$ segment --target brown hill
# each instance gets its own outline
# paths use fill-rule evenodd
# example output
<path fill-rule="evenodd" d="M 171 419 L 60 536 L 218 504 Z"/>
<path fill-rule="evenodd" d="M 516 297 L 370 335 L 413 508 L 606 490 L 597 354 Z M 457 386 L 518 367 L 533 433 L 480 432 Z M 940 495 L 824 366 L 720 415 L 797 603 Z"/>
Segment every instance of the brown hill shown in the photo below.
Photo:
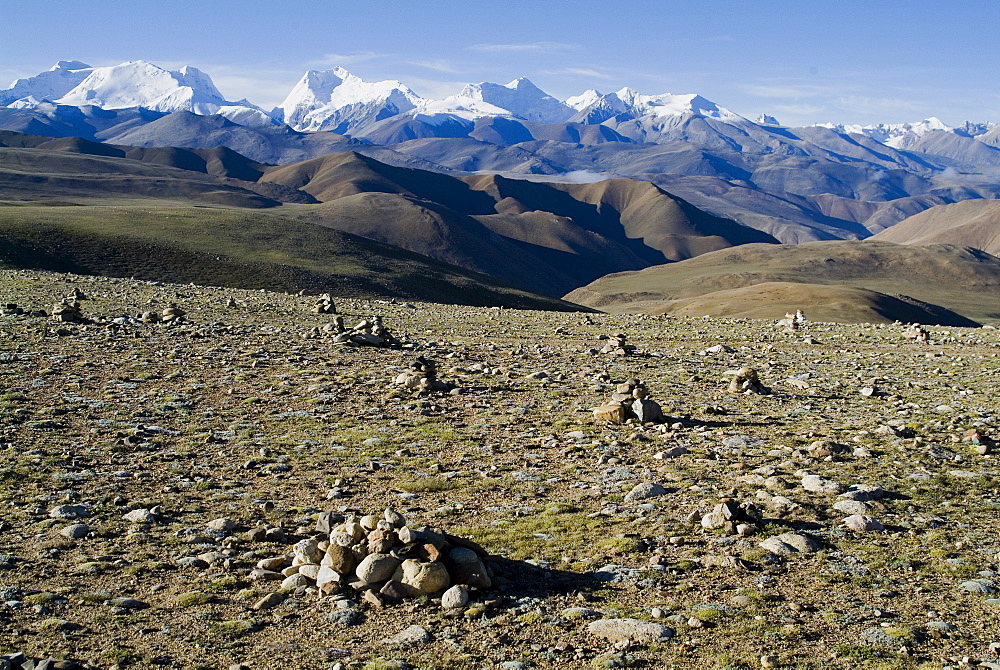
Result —
<path fill-rule="evenodd" d="M 488 175 L 459 178 L 445 174 L 389 165 L 351 151 L 281 166 L 267 166 L 225 149 L 138 148 L 105 144 L 77 138 L 47 138 L 2 131 L 0 135 L 0 198 L 19 200 L 127 198 L 141 197 L 249 208 L 281 207 L 282 214 L 392 245 L 495 278 L 526 290 L 556 297 L 607 274 L 641 268 L 746 243 L 777 241 L 770 235 L 706 213 L 648 182 L 620 178 L 589 184 L 539 183 Z"/>
<path fill-rule="evenodd" d="M 875 235 L 872 239 L 903 244 L 931 244 L 938 243 L 974 247 L 992 254 L 1000 254 L 1000 200 L 970 200 L 956 203 L 940 205 L 914 215 Z"/>
<path fill-rule="evenodd" d="M 749 242 L 775 242 L 772 237 L 726 219 L 711 216 L 647 182 L 621 178 L 592 184 L 541 183 L 487 175 L 458 178 L 442 174 L 387 165 L 365 156 L 350 152 L 268 169 L 260 181 L 302 190 L 323 202 L 322 206 L 298 209 L 296 215 L 315 223 L 374 239 L 496 277 L 529 290 L 557 296 L 610 272 L 630 270 Z"/>
<path fill-rule="evenodd" d="M 995 297 L 1000 294 L 1000 259 L 976 249 L 943 245 L 905 245 L 867 241 L 841 241 L 788 245 L 748 245 L 710 253 L 676 263 L 606 276 L 564 296 L 568 300 L 612 312 L 644 312 L 671 311 L 671 306 L 702 310 L 711 305 L 715 314 L 735 314 L 752 309 L 743 302 L 764 297 L 775 306 L 769 316 L 780 318 L 787 310 L 799 308 L 798 300 L 817 301 L 815 311 L 829 314 L 830 320 L 891 321 L 915 321 L 959 325 L 946 310 L 976 321 L 1000 319 Z M 915 314 L 881 298 L 875 304 L 873 295 L 816 289 L 816 285 L 860 289 L 895 298 L 912 306 L 918 304 L 927 314 L 915 320 Z M 857 299 L 868 305 L 864 315 L 835 303 Z M 767 290 L 736 291 L 769 283 Z M 818 308 L 821 298 L 829 307 Z"/>

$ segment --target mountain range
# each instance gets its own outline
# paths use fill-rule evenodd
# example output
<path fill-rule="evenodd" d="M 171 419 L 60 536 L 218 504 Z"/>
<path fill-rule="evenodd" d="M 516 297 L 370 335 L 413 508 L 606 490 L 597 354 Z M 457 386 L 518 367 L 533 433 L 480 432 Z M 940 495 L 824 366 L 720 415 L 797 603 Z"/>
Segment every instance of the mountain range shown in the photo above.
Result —
<path fill-rule="evenodd" d="M 263 164 L 287 164 L 349 149 L 388 164 L 459 175 L 489 173 L 539 180 L 587 182 L 622 176 L 650 182 L 713 215 L 737 221 L 786 243 L 867 238 L 914 214 L 939 205 L 972 199 L 1000 197 L 1000 127 L 993 123 L 970 122 L 952 128 L 935 119 L 908 124 L 881 124 L 865 127 L 830 124 L 790 129 L 765 114 L 753 122 L 697 94 L 643 95 L 629 88 L 606 94 L 594 90 L 560 101 L 522 77 L 504 85 L 487 82 L 467 85 L 455 94 L 441 99 L 424 98 L 399 81 L 366 82 L 342 68 L 306 72 L 280 105 L 267 112 L 247 101 L 226 100 L 207 74 L 189 66 L 173 72 L 142 61 L 96 68 L 77 61 L 60 61 L 49 71 L 17 81 L 0 93 L 0 129 L 59 137 L 75 136 L 129 146 L 207 148 L 225 146 Z"/>

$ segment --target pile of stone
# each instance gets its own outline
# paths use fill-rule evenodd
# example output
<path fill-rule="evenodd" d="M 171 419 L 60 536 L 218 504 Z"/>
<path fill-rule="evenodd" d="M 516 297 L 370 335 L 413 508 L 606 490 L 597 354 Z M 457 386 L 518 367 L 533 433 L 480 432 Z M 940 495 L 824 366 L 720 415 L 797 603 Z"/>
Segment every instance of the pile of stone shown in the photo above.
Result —
<path fill-rule="evenodd" d="M 96 667 L 75 660 L 51 658 L 39 658 L 32 656 L 28 656 L 23 652 L 19 651 L 0 656 L 0 669 L 8 670 L 85 670 Z"/>
<path fill-rule="evenodd" d="M 326 293 L 318 298 L 312 309 L 312 313 L 323 314 L 336 314 L 336 306 L 330 294 Z"/>
<path fill-rule="evenodd" d="M 762 384 L 755 369 L 748 367 L 743 367 L 734 372 L 731 380 L 728 389 L 729 393 L 770 395 L 771 389 Z"/>
<path fill-rule="evenodd" d="M 250 574 L 253 581 L 281 581 L 281 590 L 314 589 L 322 596 L 351 592 L 359 593 L 364 600 L 376 606 L 399 603 L 406 599 L 440 594 L 445 608 L 463 607 L 468 602 L 470 590 L 488 590 L 493 584 L 492 572 L 485 562 L 488 553 L 475 542 L 436 529 L 410 526 L 398 512 L 387 508 L 382 514 L 344 517 L 330 512 L 321 514 L 316 527 L 319 536 L 299 541 L 292 548 L 292 554 L 261 560 Z"/>
<path fill-rule="evenodd" d="M 52 312 L 52 318 L 56 321 L 67 323 L 86 323 L 87 321 L 83 316 L 79 301 L 70 298 L 66 298 L 53 305 Z"/>
<path fill-rule="evenodd" d="M 437 379 L 437 371 L 435 362 L 422 356 L 415 358 L 406 370 L 395 377 L 394 383 L 407 389 L 416 390 L 424 392 L 441 392 L 450 391 L 454 386 L 445 382 Z"/>
<path fill-rule="evenodd" d="M 903 338 L 912 339 L 918 342 L 925 343 L 929 342 L 929 333 L 918 324 L 913 324 L 903 329 Z"/>
<path fill-rule="evenodd" d="M 610 336 L 602 336 L 601 339 L 606 339 L 609 341 L 599 350 L 601 354 L 611 354 L 621 356 L 633 355 L 636 351 L 637 347 L 634 345 L 626 344 L 627 338 L 625 334 L 620 333 Z"/>
<path fill-rule="evenodd" d="M 144 323 L 162 323 L 174 325 L 178 325 L 185 322 L 186 312 L 174 303 L 169 303 L 167 307 L 160 312 L 152 311 L 145 311 L 140 314 L 139 320 Z"/>
<path fill-rule="evenodd" d="M 762 517 L 762 513 L 759 507 L 753 503 L 745 502 L 741 503 L 732 499 L 725 499 L 714 507 L 712 511 L 702 517 L 701 522 L 702 527 L 709 530 L 721 529 L 728 534 L 744 537 L 752 535 L 760 530 L 760 524 Z"/>
<path fill-rule="evenodd" d="M 789 330 L 794 331 L 798 330 L 798 328 L 806 323 L 806 318 L 804 314 L 801 310 L 796 310 L 795 314 L 787 313 L 786 311 L 784 318 L 778 321 L 777 325 L 782 326 Z"/>
<path fill-rule="evenodd" d="M 610 399 L 600 406 L 593 409 L 595 418 L 611 423 L 622 424 L 631 419 L 635 419 L 642 423 L 662 423 L 666 420 L 659 404 L 649 398 L 648 388 L 638 379 L 632 378 L 623 383 L 618 384 Z"/>
<path fill-rule="evenodd" d="M 374 316 L 369 319 L 364 319 L 349 330 L 344 325 L 343 319 L 338 317 L 336 324 L 338 331 L 334 339 L 337 344 L 380 347 L 400 347 L 401 343 L 389 330 L 383 323 L 381 317 Z"/>

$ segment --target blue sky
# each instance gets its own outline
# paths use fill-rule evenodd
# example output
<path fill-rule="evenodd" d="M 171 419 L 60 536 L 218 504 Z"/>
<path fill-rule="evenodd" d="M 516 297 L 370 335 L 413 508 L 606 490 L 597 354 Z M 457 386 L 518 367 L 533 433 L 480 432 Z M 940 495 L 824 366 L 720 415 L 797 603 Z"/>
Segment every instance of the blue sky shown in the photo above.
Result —
<path fill-rule="evenodd" d="M 1000 122 L 1000 73 L 996 29 L 1000 22 L 1000 0 L 871 0 L 867 1 L 609 0 L 465 2 L 454 0 L 281 1 L 271 0 L 62 1 L 10 0 L 0 10 L 0 86 L 49 68 L 58 59 L 79 59 L 96 66 L 143 59 L 171 69 L 188 63 L 207 72 L 230 100 L 245 97 L 267 109 L 280 102 L 305 70 L 342 66 L 367 80 L 399 79 L 425 97 L 444 97 L 469 82 L 492 81 L 503 83 L 522 75 L 560 99 L 594 88 L 606 93 L 627 85 L 644 93 L 697 93 L 751 119 L 764 111 L 791 125 L 830 121 L 842 123 L 906 122 L 936 116 L 952 126 L 967 120 Z"/>

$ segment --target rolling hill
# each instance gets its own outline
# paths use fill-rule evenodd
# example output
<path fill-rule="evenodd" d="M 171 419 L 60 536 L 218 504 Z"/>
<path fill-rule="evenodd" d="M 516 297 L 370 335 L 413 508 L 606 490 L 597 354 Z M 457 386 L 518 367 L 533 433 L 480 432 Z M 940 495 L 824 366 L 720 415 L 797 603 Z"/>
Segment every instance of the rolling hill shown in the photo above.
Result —
<path fill-rule="evenodd" d="M 904 244 L 950 244 L 974 247 L 995 255 L 1000 253 L 1000 201 L 991 199 L 965 201 L 937 206 L 909 217 L 894 226 L 879 233 L 873 239 Z"/>
<path fill-rule="evenodd" d="M 762 318 L 780 318 L 785 312 L 808 306 L 807 316 L 817 321 L 882 322 L 900 321 L 947 325 L 960 325 L 1000 319 L 995 297 L 1000 293 L 1000 259 L 977 249 L 947 245 L 904 245 L 872 241 L 840 241 L 787 245 L 749 245 L 709 253 L 681 262 L 610 275 L 565 295 L 565 299 L 610 312 L 671 313 Z"/>

